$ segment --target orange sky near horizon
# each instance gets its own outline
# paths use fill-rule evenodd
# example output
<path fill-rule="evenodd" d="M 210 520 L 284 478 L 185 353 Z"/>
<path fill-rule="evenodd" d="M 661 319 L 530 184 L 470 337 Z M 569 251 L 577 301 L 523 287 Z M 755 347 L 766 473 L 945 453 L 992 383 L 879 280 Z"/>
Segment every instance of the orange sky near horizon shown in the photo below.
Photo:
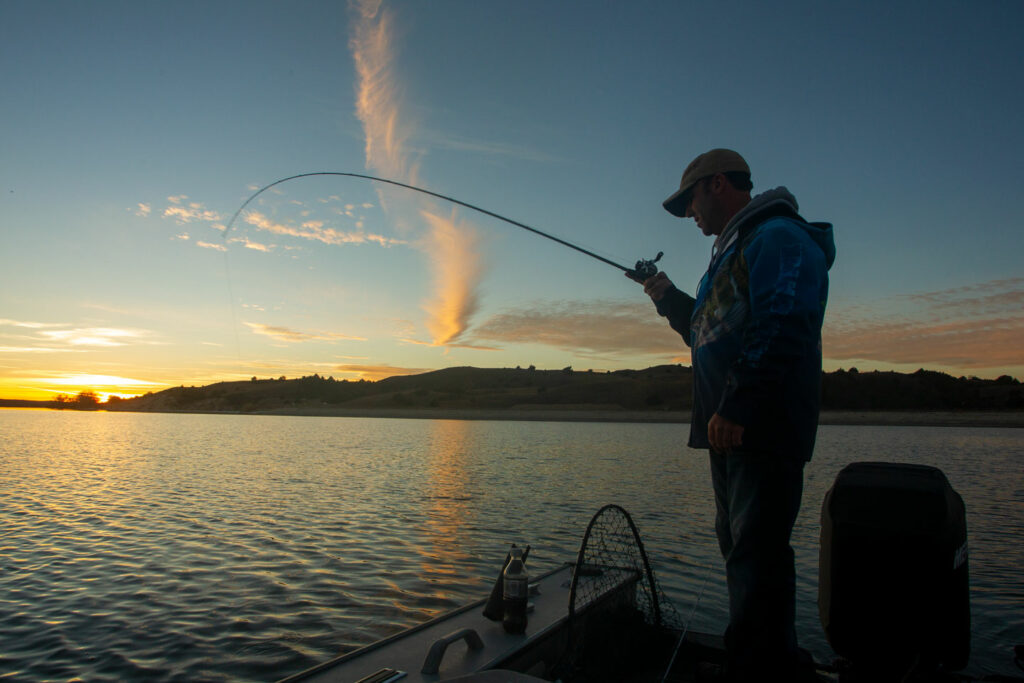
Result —
<path fill-rule="evenodd" d="M 337 355 L 335 347 L 351 341 L 322 331 L 278 327 L 270 329 L 243 322 L 246 331 L 274 360 L 245 360 L 219 348 L 213 361 L 204 356 L 209 344 L 182 350 L 160 340 L 157 331 L 127 330 L 72 330 L 33 324 L 31 329 L 49 332 L 37 337 L 22 335 L 22 349 L 7 349 L 0 377 L 0 399 L 52 400 L 59 394 L 73 396 L 83 391 L 94 391 L 104 401 L 111 396 L 131 397 L 176 386 L 201 386 L 223 381 L 319 375 L 341 379 L 373 381 L 396 375 L 416 374 L 464 362 L 431 367 L 368 362 L 369 358 Z M 872 370 L 910 372 L 923 368 L 958 376 L 974 376 L 993 379 L 1002 375 L 1024 377 L 1024 361 L 1018 341 L 1024 328 L 1024 315 L 933 319 L 919 297 L 914 297 L 915 309 L 883 315 L 862 306 L 847 306 L 830 312 L 823 332 L 825 372 L 854 367 L 865 373 Z M 689 354 L 681 339 L 645 303 L 575 303 L 538 307 L 523 307 L 490 318 L 470 328 L 466 342 L 495 350 L 481 355 L 509 357 L 500 348 L 517 348 L 516 361 L 499 364 L 476 363 L 476 367 L 509 367 L 535 365 L 542 369 L 559 369 L 567 365 L 596 371 L 643 368 L 661 364 L 689 364 Z M 537 363 L 547 349 L 560 349 L 564 355 L 555 362 Z M 953 307 L 950 292 L 934 294 L 946 312 Z M 402 339 L 402 330 L 394 340 L 406 348 L 418 346 Z M 962 307 L 975 312 L 979 307 L 965 300 Z M 15 321 L 0 320 L 1 333 Z"/>

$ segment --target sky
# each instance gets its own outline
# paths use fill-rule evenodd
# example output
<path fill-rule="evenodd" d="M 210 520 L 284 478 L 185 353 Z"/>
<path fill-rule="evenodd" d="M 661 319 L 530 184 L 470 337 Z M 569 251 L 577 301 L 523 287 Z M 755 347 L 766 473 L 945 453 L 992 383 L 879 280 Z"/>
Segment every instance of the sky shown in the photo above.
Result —
<path fill-rule="evenodd" d="M 239 379 L 313 375 L 370 380 L 455 366 L 612 370 L 689 362 L 689 352 L 637 285 L 607 264 L 480 213 L 401 188 L 350 177 L 318 176 L 285 182 L 259 195 L 227 230 L 230 218 L 256 190 L 288 176 L 319 171 L 368 174 L 423 187 L 540 229 L 625 266 L 664 251 L 659 265 L 680 288 L 691 293 L 707 265 L 712 245 L 691 220 L 676 219 L 661 208 L 691 158 L 715 146 L 736 149 L 750 162 L 755 193 L 785 185 L 797 198 L 804 218 L 834 223 L 837 249 L 823 334 L 824 369 L 937 370 L 959 376 L 1024 378 L 1024 218 L 1019 210 L 1024 102 L 1024 4 L 1016 1 L 942 2 L 481 2 L 477 0 L 234 2 L 0 2 L 0 398 L 44 399 L 91 389 L 104 397 Z"/>

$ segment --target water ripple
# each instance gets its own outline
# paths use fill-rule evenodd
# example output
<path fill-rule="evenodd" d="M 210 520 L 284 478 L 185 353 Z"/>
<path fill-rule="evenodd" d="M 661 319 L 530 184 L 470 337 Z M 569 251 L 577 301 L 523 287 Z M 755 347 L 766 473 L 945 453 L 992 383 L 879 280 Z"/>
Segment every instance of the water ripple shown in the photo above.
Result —
<path fill-rule="evenodd" d="M 603 503 L 617 502 L 633 512 L 663 583 L 687 615 L 706 584 L 693 628 L 721 630 L 727 618 L 705 456 L 679 447 L 686 426 L 478 422 L 0 411 L 0 431 L 9 437 L 0 449 L 0 619 L 4 632 L 0 677 L 14 681 L 86 679 L 100 681 L 271 681 L 433 617 L 486 593 L 509 543 L 532 544 L 530 570 L 541 572 L 573 557 L 588 519 Z M 917 430 L 823 427 L 794 541 L 798 564 L 798 618 L 802 641 L 821 659 L 831 656 L 817 621 L 816 588 L 820 498 L 844 463 L 884 450 L 885 458 L 941 465 L 968 502 L 976 669 L 986 673 L 1008 673 L 1003 652 L 1024 629 L 1024 595 L 1014 577 L 1022 557 L 1024 435 L 1012 430 Z"/>

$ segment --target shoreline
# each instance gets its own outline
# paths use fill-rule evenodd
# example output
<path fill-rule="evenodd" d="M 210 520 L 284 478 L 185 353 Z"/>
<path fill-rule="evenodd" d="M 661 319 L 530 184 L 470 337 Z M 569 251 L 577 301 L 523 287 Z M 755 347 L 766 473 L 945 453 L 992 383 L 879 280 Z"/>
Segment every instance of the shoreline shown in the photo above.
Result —
<path fill-rule="evenodd" d="M 414 419 L 573 422 L 599 422 L 689 424 L 690 411 L 637 411 L 610 409 L 589 409 L 525 408 L 491 409 L 453 408 L 439 409 L 421 408 L 304 408 L 294 408 L 247 412 L 237 414 L 327 417 Z M 819 425 L 863 426 L 990 427 L 1024 428 L 1024 411 L 985 412 L 981 411 L 822 411 Z"/>
<path fill-rule="evenodd" d="M 405 419 L 503 420 L 522 421 L 602 422 L 689 424 L 690 411 L 637 411 L 602 409 L 472 409 L 300 409 L 260 411 L 251 414 L 338 417 L 378 417 Z M 819 425 L 880 426 L 991 427 L 1024 428 L 1024 412 L 1017 411 L 995 412 L 969 411 L 822 411 Z"/>
<path fill-rule="evenodd" d="M 687 424 L 690 416 L 689 411 L 635 411 L 606 408 L 581 408 L 561 409 L 548 407 L 540 408 L 479 409 L 465 408 L 359 408 L 301 407 L 245 412 L 211 411 L 131 411 L 122 409 L 110 411 L 100 407 L 97 412 L 131 412 L 230 415 L 266 415 L 289 416 L 410 419 L 575 422 L 597 422 Z M 819 425 L 864 426 L 1024 428 L 1024 411 L 896 411 L 830 410 L 821 412 Z M 0 406 L 0 408 L 38 410 L 58 410 L 53 408 Z"/>

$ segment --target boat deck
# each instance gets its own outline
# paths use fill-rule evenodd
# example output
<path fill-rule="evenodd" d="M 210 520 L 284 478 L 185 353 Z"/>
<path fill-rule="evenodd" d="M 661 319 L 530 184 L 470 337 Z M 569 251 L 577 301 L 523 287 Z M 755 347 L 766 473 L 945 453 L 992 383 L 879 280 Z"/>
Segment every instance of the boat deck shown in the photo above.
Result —
<path fill-rule="evenodd" d="M 486 598 L 430 621 L 286 679 L 285 682 L 306 681 L 318 683 L 354 683 L 384 669 L 404 672 L 402 683 L 432 682 L 456 678 L 489 668 L 526 650 L 535 650 L 566 621 L 571 565 L 565 565 L 539 578 L 532 586 L 531 609 L 525 634 L 512 635 L 505 632 L 501 623 L 488 620 L 481 614 Z M 432 649 L 438 642 L 471 628 L 479 637 L 479 648 L 471 648 L 465 638 L 456 639 L 448 645 L 440 661 L 437 673 L 424 673 L 423 668 Z"/>

